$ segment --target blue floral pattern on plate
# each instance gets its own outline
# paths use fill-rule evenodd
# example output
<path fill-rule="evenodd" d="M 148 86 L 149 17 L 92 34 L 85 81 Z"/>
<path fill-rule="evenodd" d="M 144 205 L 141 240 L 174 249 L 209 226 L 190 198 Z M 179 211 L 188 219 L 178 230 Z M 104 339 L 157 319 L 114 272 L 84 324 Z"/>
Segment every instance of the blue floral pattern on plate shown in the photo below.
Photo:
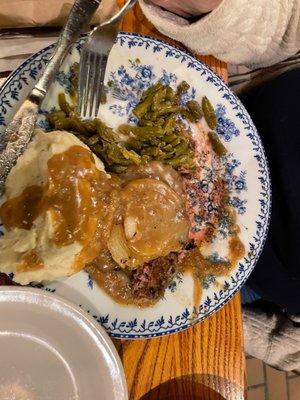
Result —
<path fill-rule="evenodd" d="M 151 86 L 159 81 L 164 84 L 172 86 L 174 89 L 178 84 L 178 77 L 173 73 L 162 69 L 160 76 L 154 73 L 154 65 L 148 64 L 142 64 L 140 60 L 136 59 L 137 60 L 129 60 L 129 69 L 122 65 L 115 71 L 111 72 L 108 83 L 108 90 L 112 95 L 115 98 L 124 102 L 124 105 L 114 104 L 109 107 L 113 114 L 120 116 L 127 116 L 128 122 L 136 122 L 136 118 L 131 113 L 132 109 L 139 103 L 142 93 Z M 196 89 L 193 87 L 182 96 L 182 104 L 186 104 L 190 100 L 195 99 Z"/>
<path fill-rule="evenodd" d="M 211 274 L 203 283 L 203 296 L 199 305 L 194 305 L 190 300 L 193 289 L 186 276 L 178 276 L 170 285 L 165 298 L 153 308 L 140 310 L 133 307 L 128 308 L 116 304 L 102 292 L 86 273 L 82 272 L 64 280 L 39 285 L 42 289 L 51 291 L 78 304 L 103 325 L 111 336 L 119 338 L 140 338 L 155 337 L 179 331 L 207 318 L 227 303 L 240 288 L 251 272 L 262 250 L 267 233 L 270 213 L 270 182 L 266 157 L 258 134 L 248 114 L 240 102 L 220 78 L 215 75 L 211 70 L 188 53 L 161 41 L 136 34 L 120 33 L 109 63 L 107 79 L 113 100 L 109 104 L 110 121 L 135 121 L 130 111 L 138 102 L 142 92 L 154 82 L 158 80 L 175 86 L 184 78 L 192 85 L 183 101 L 196 98 L 205 94 L 211 99 L 216 111 L 218 119 L 217 132 L 228 148 L 230 153 L 222 160 L 225 171 L 225 178 L 231 190 L 230 202 L 236 208 L 247 252 L 245 256 L 231 273 L 219 280 Z M 0 91 L 0 132 L 4 130 L 5 126 L 36 81 L 53 50 L 53 46 L 49 46 L 31 57 L 10 76 Z M 49 96 L 51 101 L 44 106 L 44 112 L 56 106 L 53 96 L 63 89 L 68 91 L 68 79 L 71 63 L 79 60 L 79 54 L 85 39 L 81 37 L 57 77 L 57 81 Z M 220 235 L 227 236 L 226 218 L 220 225 Z M 43 112 L 38 121 L 47 129 Z M 240 148 L 248 150 L 240 152 Z"/>

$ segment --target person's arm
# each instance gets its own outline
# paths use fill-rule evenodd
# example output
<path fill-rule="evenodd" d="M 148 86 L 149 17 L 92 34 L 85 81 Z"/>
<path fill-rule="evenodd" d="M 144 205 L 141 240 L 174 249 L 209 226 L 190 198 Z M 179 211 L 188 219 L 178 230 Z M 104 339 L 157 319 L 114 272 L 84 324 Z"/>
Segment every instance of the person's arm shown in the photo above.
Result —
<path fill-rule="evenodd" d="M 150 0 L 150 2 L 172 12 L 183 17 L 188 18 L 198 16 L 212 11 L 218 6 L 219 6 L 222 0 L 189 0 L 185 1 L 181 0 Z"/>
<path fill-rule="evenodd" d="M 223 0 L 210 12 L 203 15 L 194 11 L 186 12 L 186 6 L 197 3 L 192 0 L 140 0 L 140 4 L 147 18 L 164 34 L 184 44 L 191 49 L 201 54 L 211 54 L 222 60 L 235 64 L 244 64 L 253 67 L 259 67 L 271 65 L 281 61 L 296 53 L 300 48 L 300 0 Z M 191 23 L 188 18 L 193 14 L 200 17 L 196 22 Z M 212 4 L 215 0 L 201 0 L 200 3 Z M 182 9 L 174 8 L 175 2 L 179 8 L 182 3 Z M 160 4 L 163 8 L 152 3 Z"/>

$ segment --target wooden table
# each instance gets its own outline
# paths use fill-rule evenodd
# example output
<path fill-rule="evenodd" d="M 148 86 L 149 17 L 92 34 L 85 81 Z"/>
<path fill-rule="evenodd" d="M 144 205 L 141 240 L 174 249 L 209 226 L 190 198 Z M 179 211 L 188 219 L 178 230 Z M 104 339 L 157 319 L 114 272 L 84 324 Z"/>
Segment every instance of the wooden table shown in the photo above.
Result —
<path fill-rule="evenodd" d="M 240 298 L 239 293 L 223 308 L 207 320 L 185 331 L 165 337 L 148 340 L 122 341 L 115 340 L 115 343 L 123 363 L 127 380 L 130 400 L 215 400 L 219 399 L 234 400 L 240 400 L 245 399 L 245 360 L 243 350 L 243 335 Z M 138 5 L 125 18 L 121 30 L 137 32 L 172 41 L 159 33 L 144 17 Z M 198 57 L 207 64 L 226 81 L 227 77 L 227 69 L 225 64 L 210 56 Z M 123 4 L 124 0 L 119 0 L 119 5 Z"/>

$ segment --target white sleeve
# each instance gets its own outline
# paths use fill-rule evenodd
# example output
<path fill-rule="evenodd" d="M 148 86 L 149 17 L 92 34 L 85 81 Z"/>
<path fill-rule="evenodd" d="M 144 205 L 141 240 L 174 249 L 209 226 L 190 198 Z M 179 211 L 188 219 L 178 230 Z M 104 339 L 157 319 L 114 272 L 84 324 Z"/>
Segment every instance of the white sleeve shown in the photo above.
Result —
<path fill-rule="evenodd" d="M 163 34 L 181 42 L 192 50 L 204 55 L 211 54 L 222 60 L 235 64 L 243 64 L 252 67 L 259 67 L 271 65 L 281 61 L 296 53 L 300 48 L 300 0 L 224 0 L 215 10 L 201 18 L 197 22 L 192 23 L 174 14 L 163 10 L 159 7 L 152 5 L 146 0 L 140 0 L 140 4 L 146 16 L 156 27 Z"/>

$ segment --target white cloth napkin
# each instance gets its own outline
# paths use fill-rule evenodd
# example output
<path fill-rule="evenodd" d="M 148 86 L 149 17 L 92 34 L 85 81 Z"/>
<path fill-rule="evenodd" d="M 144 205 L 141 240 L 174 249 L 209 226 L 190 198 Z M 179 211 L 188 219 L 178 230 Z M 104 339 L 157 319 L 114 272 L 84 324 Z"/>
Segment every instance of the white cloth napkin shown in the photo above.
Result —
<path fill-rule="evenodd" d="M 300 315 L 296 316 L 286 316 L 282 314 L 273 313 L 269 313 L 250 304 L 243 308 L 244 341 L 244 345 L 246 353 L 254 357 L 262 360 L 267 364 L 280 370 L 287 371 L 292 371 L 300 375 Z"/>

